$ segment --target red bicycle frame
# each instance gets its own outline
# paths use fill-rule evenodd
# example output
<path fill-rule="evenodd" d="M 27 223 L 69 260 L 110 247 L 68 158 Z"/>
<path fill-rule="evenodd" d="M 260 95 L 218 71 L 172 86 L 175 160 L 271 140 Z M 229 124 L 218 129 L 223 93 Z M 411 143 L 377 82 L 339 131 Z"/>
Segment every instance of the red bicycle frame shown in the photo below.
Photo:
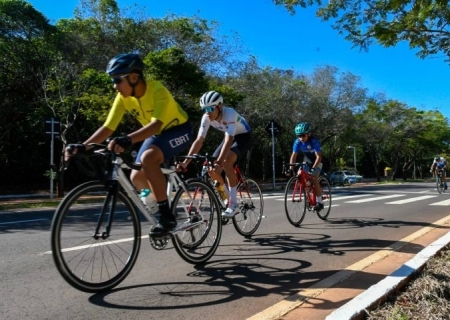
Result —
<path fill-rule="evenodd" d="M 308 172 L 308 168 L 306 164 L 302 164 L 298 172 L 297 180 L 296 180 L 294 189 L 292 195 L 292 201 L 294 202 L 298 189 L 299 201 L 300 203 L 302 200 L 302 196 L 303 190 L 306 190 L 306 196 L 310 206 L 315 206 L 316 204 L 315 188 L 312 179 L 312 175 Z M 306 185 L 309 180 L 310 186 Z"/>

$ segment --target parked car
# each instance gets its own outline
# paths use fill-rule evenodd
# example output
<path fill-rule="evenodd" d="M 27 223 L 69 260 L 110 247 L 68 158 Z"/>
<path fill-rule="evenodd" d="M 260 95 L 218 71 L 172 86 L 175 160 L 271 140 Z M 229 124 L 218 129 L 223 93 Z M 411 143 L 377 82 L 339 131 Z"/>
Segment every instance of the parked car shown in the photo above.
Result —
<path fill-rule="evenodd" d="M 357 174 L 353 171 L 346 170 L 342 170 L 340 171 L 336 171 L 330 174 L 329 177 L 331 183 L 337 185 L 345 185 L 363 181 L 363 176 Z"/>

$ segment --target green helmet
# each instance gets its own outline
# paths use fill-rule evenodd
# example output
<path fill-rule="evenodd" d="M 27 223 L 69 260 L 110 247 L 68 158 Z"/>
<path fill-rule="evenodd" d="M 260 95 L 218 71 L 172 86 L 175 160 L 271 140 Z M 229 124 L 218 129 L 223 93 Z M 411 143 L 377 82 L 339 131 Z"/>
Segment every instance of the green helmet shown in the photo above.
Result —
<path fill-rule="evenodd" d="M 307 122 L 301 122 L 295 127 L 295 131 L 294 129 L 296 135 L 300 135 L 309 133 L 312 129 L 312 125 Z"/>

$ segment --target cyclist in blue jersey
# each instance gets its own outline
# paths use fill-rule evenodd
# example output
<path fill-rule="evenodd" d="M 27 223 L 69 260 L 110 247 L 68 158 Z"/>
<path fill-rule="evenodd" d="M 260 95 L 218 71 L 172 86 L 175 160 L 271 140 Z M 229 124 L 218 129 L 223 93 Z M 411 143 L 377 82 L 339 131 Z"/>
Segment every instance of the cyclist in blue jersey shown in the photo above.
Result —
<path fill-rule="evenodd" d="M 440 170 L 439 169 L 443 170 L 442 182 L 444 183 L 444 190 L 447 190 L 446 175 L 446 170 L 445 172 L 446 166 L 446 162 L 445 158 L 441 157 L 442 156 L 437 155 L 434 159 L 430 169 L 431 174 L 432 173 L 436 170 Z"/>
<path fill-rule="evenodd" d="M 317 137 L 316 137 L 311 134 L 312 126 L 309 122 L 300 122 L 295 128 L 294 132 L 297 137 L 294 142 L 293 149 L 290 159 L 290 164 L 296 163 L 297 155 L 302 152 L 303 156 L 303 161 L 309 166 L 314 186 L 316 191 L 317 203 L 315 207 L 316 212 L 324 209 L 322 195 L 322 191 L 319 182 L 319 176 L 322 169 L 322 156 L 321 145 Z M 293 174 L 291 170 L 289 174 Z"/>
<path fill-rule="evenodd" d="M 210 126 L 220 131 L 224 132 L 224 138 L 221 143 L 214 152 L 213 157 L 217 157 L 215 164 L 215 168 L 209 172 L 212 179 L 217 181 L 220 186 L 224 185 L 224 181 L 221 174 L 224 169 L 227 179 L 229 192 L 225 186 L 224 190 L 228 193 L 228 208 L 222 213 L 222 217 L 231 218 L 238 213 L 237 198 L 237 182 L 236 175 L 234 171 L 234 165 L 247 153 L 252 139 L 250 127 L 244 118 L 236 111 L 232 108 L 223 106 L 223 98 L 221 94 L 215 91 L 208 91 L 200 99 L 200 106 L 204 112 L 197 137 L 190 149 L 188 155 L 192 155 L 198 153 L 202 147 Z M 179 164 L 178 168 L 185 168 L 192 159 L 185 159 L 185 161 Z"/>

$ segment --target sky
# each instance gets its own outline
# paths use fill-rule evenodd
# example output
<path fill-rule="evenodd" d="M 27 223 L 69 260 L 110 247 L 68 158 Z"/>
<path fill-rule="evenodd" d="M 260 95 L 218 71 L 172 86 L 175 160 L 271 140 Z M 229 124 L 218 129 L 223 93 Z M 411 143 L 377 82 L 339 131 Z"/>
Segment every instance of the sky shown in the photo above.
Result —
<path fill-rule="evenodd" d="M 369 90 L 369 94 L 384 93 L 388 99 L 396 100 L 421 110 L 437 110 L 450 119 L 450 95 L 449 88 L 450 68 L 443 55 L 421 59 L 416 56 L 406 43 L 402 43 L 393 48 L 387 48 L 377 45 L 370 46 L 369 52 L 361 52 L 359 48 L 352 48 L 352 44 L 331 28 L 331 24 L 317 19 L 313 8 L 297 8 L 295 15 L 291 15 L 284 7 L 276 6 L 271 0 L 116 0 L 121 9 L 137 5 L 142 8 L 148 17 L 162 18 L 168 14 L 173 14 L 185 17 L 197 16 L 210 21 L 214 20 L 220 23 L 219 34 L 224 35 L 238 34 L 248 55 L 256 56 L 259 66 L 283 69 L 292 69 L 305 74 L 312 74 L 315 68 L 327 65 L 337 67 L 340 72 L 349 72 L 361 78 L 361 85 Z M 32 0 L 28 2 L 54 24 L 60 19 L 73 17 L 74 9 L 80 4 L 80 0 Z"/>

